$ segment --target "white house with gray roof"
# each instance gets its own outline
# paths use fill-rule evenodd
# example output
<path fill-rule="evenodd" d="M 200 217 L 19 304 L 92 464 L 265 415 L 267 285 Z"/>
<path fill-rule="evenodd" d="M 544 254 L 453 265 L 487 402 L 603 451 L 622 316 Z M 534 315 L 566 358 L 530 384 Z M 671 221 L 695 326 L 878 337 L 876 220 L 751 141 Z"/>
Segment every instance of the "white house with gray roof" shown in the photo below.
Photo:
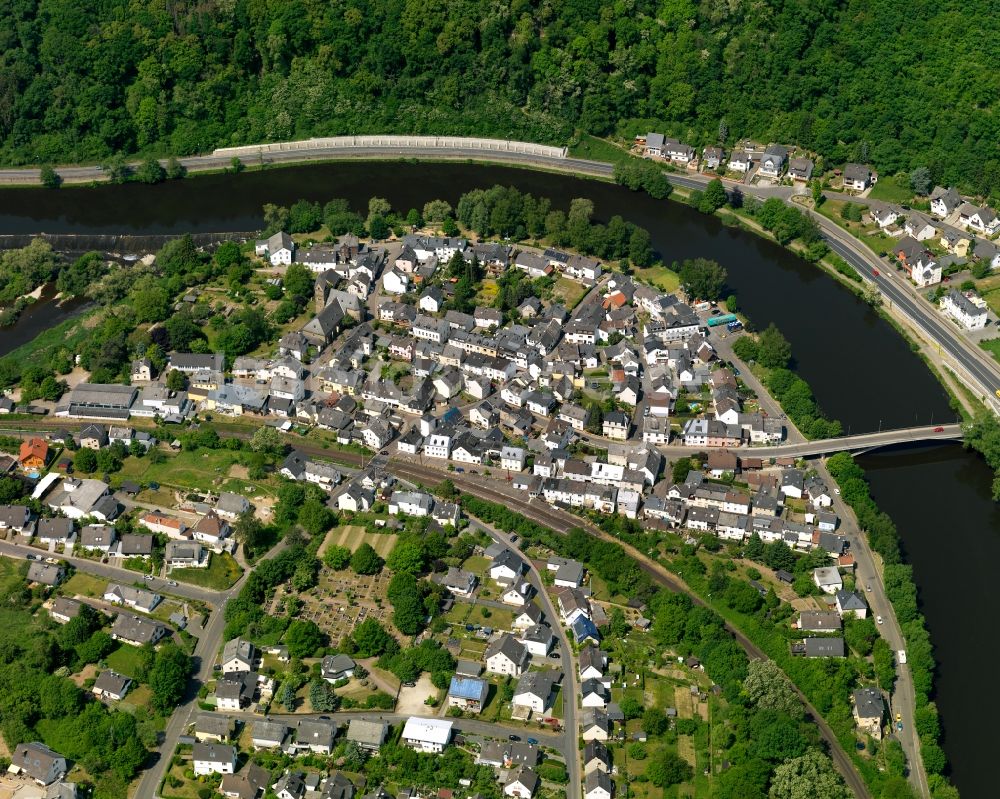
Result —
<path fill-rule="evenodd" d="M 940 302 L 941 309 L 948 314 L 967 330 L 980 330 L 985 327 L 988 315 L 985 303 L 981 306 L 976 304 L 967 295 L 952 287 L 942 298 Z"/>
<path fill-rule="evenodd" d="M 516 639 L 511 634 L 503 634 L 501 637 L 491 642 L 484 653 L 487 672 L 511 676 L 520 676 L 528 666 L 529 656 L 527 649 Z"/>

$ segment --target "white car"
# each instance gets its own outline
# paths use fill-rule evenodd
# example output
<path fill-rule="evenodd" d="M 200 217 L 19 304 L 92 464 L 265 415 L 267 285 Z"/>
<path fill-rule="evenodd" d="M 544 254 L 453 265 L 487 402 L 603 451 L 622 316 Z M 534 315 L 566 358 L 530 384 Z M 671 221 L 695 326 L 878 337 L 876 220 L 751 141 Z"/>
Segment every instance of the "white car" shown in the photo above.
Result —
<path fill-rule="evenodd" d="M 883 618 L 879 614 L 876 618 L 877 624 L 882 625 L 883 623 Z"/>
<path fill-rule="evenodd" d="M 907 663 L 907 658 L 905 650 L 898 650 L 897 657 L 898 663 L 902 665 Z"/>

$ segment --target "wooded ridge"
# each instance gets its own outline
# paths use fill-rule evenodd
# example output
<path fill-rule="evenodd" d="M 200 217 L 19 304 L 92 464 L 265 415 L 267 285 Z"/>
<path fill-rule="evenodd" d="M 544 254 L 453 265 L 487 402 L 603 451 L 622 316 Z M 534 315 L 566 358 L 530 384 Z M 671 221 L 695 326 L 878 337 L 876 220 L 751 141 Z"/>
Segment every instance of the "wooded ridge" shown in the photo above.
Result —
<path fill-rule="evenodd" d="M 984 194 L 1000 190 L 999 99 L 997 15 L 978 14 L 974 25 L 958 0 L 918 0 L 904 9 L 889 0 L 783 0 L 697 4 L 688 0 L 520 0 L 499 4 L 478 0 L 344 0 L 331 4 L 301 0 L 230 0 L 192 4 L 114 0 L 85 4 L 67 0 L 19 0 L 0 6 L 0 160 L 10 163 L 63 163 L 101 160 L 113 153 L 190 154 L 221 146 L 322 135 L 384 132 L 485 135 L 566 144 L 577 131 L 628 136 L 660 129 L 697 146 L 743 136 L 798 145 L 819 152 L 831 164 L 869 160 L 884 173 L 929 166 L 934 182 Z"/>

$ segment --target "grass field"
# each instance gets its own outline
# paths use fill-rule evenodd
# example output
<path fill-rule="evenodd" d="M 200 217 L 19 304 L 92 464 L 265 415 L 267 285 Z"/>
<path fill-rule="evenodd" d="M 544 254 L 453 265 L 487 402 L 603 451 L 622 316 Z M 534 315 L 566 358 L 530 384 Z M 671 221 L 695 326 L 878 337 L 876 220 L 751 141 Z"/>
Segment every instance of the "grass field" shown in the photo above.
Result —
<path fill-rule="evenodd" d="M 569 309 L 573 309 L 587 293 L 587 288 L 581 283 L 568 277 L 560 276 L 557 280 L 553 288 L 553 299 L 561 300 L 564 305 Z"/>
<path fill-rule="evenodd" d="M 570 148 L 569 153 L 572 157 L 609 162 L 615 162 L 624 160 L 630 157 L 626 150 L 608 141 L 585 134 L 577 145 Z"/>
<path fill-rule="evenodd" d="M 908 179 L 904 176 L 880 176 L 878 181 L 870 191 L 869 198 L 895 203 L 906 203 L 913 199 L 913 189 L 909 186 Z"/>
<path fill-rule="evenodd" d="M 492 562 L 484 556 L 473 555 L 466 559 L 462 564 L 461 568 L 471 572 L 481 577 L 487 576 Z"/>
<path fill-rule="evenodd" d="M 167 457 L 162 463 L 154 464 L 147 458 L 128 458 L 124 461 L 122 470 L 116 475 L 118 485 L 123 480 L 132 480 L 147 484 L 151 482 L 205 491 L 215 488 L 229 477 L 230 468 L 237 462 L 238 453 L 224 449 L 213 450 L 199 449 L 194 451 L 182 451 L 178 453 L 164 453 Z M 251 485 L 265 493 L 274 493 L 258 482 L 244 482 L 240 485 Z"/>
<path fill-rule="evenodd" d="M 98 598 L 103 596 L 109 581 L 105 578 L 91 575 L 78 571 L 61 586 L 61 593 L 67 596 L 79 595 Z"/>
<path fill-rule="evenodd" d="M 634 276 L 640 280 L 649 283 L 666 292 L 673 292 L 677 290 L 680 284 L 678 275 L 667 267 L 661 265 L 647 268 L 637 268 L 633 270 Z"/>
<path fill-rule="evenodd" d="M 170 571 L 170 576 L 174 579 L 194 585 L 221 590 L 229 588 L 238 580 L 243 572 L 233 557 L 227 553 L 212 553 L 208 568 L 176 568 Z"/>
<path fill-rule="evenodd" d="M 368 543 L 378 553 L 380 557 L 385 558 L 392 550 L 398 538 L 396 534 L 369 533 L 362 527 L 355 525 L 348 525 L 330 531 L 319 550 L 320 556 L 329 546 L 342 546 L 354 551 L 363 543 Z"/>
<path fill-rule="evenodd" d="M 140 669 L 140 649 L 123 643 L 119 648 L 106 657 L 107 667 L 119 673 L 130 677 L 135 678 Z"/>
<path fill-rule="evenodd" d="M 993 339 L 985 340 L 980 342 L 980 347 L 990 353 L 994 359 L 1000 361 L 1000 338 Z"/>

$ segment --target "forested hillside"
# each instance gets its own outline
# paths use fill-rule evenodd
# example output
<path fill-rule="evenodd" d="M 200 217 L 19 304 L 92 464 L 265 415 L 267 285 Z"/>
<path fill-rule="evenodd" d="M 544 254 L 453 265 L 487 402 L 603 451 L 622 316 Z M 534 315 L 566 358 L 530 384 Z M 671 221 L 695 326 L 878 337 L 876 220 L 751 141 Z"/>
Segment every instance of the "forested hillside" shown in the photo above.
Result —
<path fill-rule="evenodd" d="M 975 13 L 961 0 L 919 0 L 901 5 L 893 0 L 703 0 L 614 0 L 201 0 L 7 0 L 0 10 L 0 159 L 23 163 L 100 159 L 113 151 L 188 154 L 226 144 L 359 132 L 476 133 L 566 143 L 576 128 L 597 134 L 663 129 L 697 144 L 714 143 L 724 125 L 729 141 L 742 136 L 796 143 L 820 152 L 831 162 L 869 158 L 883 173 L 929 165 L 937 182 L 956 182 L 973 191 L 988 192 L 999 187 L 1000 20 L 995 13 Z"/>

